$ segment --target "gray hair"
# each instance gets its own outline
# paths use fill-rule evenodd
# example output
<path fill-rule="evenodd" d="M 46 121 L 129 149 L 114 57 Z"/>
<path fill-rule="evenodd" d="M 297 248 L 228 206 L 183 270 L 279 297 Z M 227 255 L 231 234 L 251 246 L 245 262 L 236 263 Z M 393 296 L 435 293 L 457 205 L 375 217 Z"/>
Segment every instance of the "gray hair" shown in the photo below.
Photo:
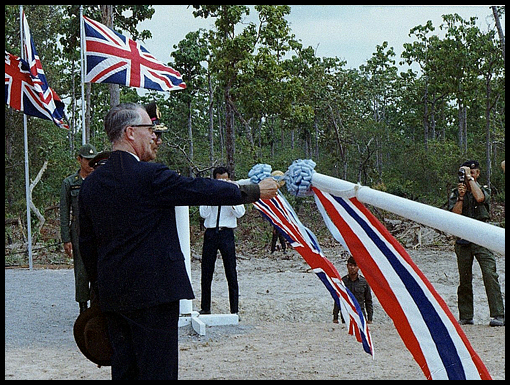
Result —
<path fill-rule="evenodd" d="M 104 121 L 105 131 L 111 143 L 113 143 L 119 140 L 124 129 L 131 124 L 142 124 L 142 118 L 139 110 L 145 110 L 144 106 L 134 103 L 121 103 L 110 110 L 107 114 Z"/>

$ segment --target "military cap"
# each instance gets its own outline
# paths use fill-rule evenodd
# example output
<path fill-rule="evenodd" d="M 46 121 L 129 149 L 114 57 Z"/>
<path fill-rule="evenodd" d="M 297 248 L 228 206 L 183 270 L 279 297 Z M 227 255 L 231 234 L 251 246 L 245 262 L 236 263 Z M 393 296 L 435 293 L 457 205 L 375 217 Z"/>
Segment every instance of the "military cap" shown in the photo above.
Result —
<path fill-rule="evenodd" d="M 90 159 L 94 158 L 97 154 L 97 150 L 96 149 L 93 145 L 89 144 L 85 144 L 80 148 L 77 155 L 83 158 Z"/>
<path fill-rule="evenodd" d="M 154 125 L 154 132 L 164 132 L 168 130 L 168 129 L 165 125 L 160 122 L 161 114 L 157 105 L 155 102 L 151 102 L 145 107 L 147 112 L 149 115 Z"/>
<path fill-rule="evenodd" d="M 99 166 L 103 165 L 108 159 L 111 153 L 110 151 L 105 151 L 98 153 L 93 159 L 89 161 L 89 166 L 95 169 L 96 168 Z"/>
<path fill-rule="evenodd" d="M 479 169 L 479 162 L 475 160 L 469 160 L 465 162 L 460 166 L 463 167 L 470 167 L 470 169 Z"/>

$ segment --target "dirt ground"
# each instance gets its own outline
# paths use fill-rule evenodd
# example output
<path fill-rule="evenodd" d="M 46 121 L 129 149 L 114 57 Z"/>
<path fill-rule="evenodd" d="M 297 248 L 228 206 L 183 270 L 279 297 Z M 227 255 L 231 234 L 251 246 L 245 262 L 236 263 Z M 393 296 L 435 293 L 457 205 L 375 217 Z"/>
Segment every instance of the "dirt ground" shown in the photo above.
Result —
<path fill-rule="evenodd" d="M 199 336 L 188 325 L 180 328 L 179 378 L 184 380 L 199 379 L 315 379 L 426 379 L 399 337 L 391 320 L 374 297 L 374 321 L 370 328 L 375 351 L 374 358 L 365 353 L 354 337 L 348 334 L 345 325 L 332 323 L 333 301 L 323 285 L 298 254 L 291 250 L 284 254 L 278 251 L 273 254 L 263 251 L 256 258 L 246 253 L 238 252 L 238 271 L 240 290 L 240 323 L 234 326 L 208 327 L 205 336 Z M 80 353 L 72 337 L 72 327 L 79 309 L 74 299 L 74 279 L 72 270 L 37 268 L 33 270 L 12 268 L 5 270 L 5 379 L 59 379 L 63 380 L 86 379 L 110 379 L 110 367 L 99 368 Z M 494 379 L 505 379 L 505 327 L 489 327 L 489 311 L 479 266 L 474 263 L 475 325 L 462 326 L 470 342 L 485 364 Z M 458 278 L 455 255 L 451 246 L 407 248 L 409 253 L 457 317 L 456 296 Z M 221 259 L 217 261 L 213 287 L 212 312 L 218 314 L 228 313 L 228 292 Z M 192 257 L 191 274 L 196 297 L 193 301 L 193 310 L 199 310 L 200 286 L 200 262 Z M 346 274 L 345 259 L 336 248 L 328 248 L 323 251 L 341 274 Z M 498 270 L 503 294 L 505 290 L 504 256 L 497 256 Z"/>

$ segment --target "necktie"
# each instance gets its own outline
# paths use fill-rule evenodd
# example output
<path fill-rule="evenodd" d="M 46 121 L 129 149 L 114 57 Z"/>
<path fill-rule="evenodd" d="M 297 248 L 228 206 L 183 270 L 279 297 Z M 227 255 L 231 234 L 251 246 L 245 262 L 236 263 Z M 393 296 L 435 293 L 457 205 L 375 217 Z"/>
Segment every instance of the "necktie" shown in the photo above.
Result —
<path fill-rule="evenodd" d="M 221 210 L 221 206 L 218 206 L 218 210 L 216 224 L 216 232 L 219 232 L 219 223 Z"/>

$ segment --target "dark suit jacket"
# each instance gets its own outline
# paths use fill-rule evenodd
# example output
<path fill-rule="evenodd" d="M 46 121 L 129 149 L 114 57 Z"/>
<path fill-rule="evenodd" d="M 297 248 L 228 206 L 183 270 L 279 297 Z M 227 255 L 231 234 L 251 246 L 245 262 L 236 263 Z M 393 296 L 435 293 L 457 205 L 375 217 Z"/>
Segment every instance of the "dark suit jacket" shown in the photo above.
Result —
<path fill-rule="evenodd" d="M 182 177 L 162 164 L 140 162 L 132 155 L 123 151 L 114 151 L 106 163 L 87 177 L 82 185 L 79 197 L 80 229 L 80 250 L 91 282 L 97 281 L 99 303 L 102 311 L 120 311 L 141 309 L 182 299 L 193 299 L 194 295 L 185 267 L 183 255 L 180 248 L 175 219 L 175 206 L 202 205 L 231 205 L 253 202 L 257 197 L 247 195 L 235 185 L 212 179 Z"/>

